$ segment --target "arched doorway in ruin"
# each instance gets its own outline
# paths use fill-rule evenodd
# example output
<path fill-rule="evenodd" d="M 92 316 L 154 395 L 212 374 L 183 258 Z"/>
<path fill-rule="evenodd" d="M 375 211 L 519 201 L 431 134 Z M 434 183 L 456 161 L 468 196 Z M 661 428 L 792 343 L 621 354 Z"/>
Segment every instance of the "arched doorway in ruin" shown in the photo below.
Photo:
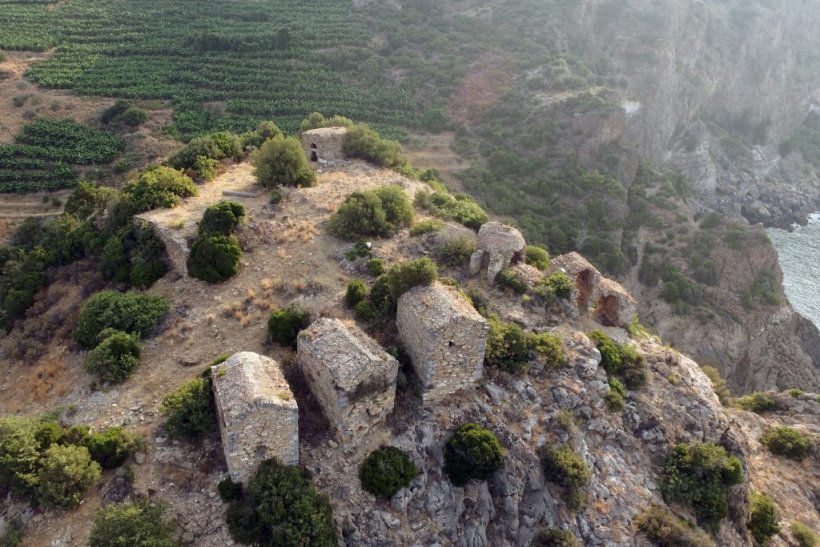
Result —
<path fill-rule="evenodd" d="M 317 145 L 314 143 L 310 145 L 310 161 L 313 162 L 318 162 L 318 152 Z"/>

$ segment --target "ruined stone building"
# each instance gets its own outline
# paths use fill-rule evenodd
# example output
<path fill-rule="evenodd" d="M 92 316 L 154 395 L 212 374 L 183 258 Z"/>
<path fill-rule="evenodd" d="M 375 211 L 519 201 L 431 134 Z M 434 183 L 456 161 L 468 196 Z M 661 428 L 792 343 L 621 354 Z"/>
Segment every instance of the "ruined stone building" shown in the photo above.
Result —
<path fill-rule="evenodd" d="M 344 139 L 347 133 L 347 128 L 343 127 L 329 127 L 327 128 L 320 128 L 306 131 L 301 135 L 303 148 L 308 161 L 313 165 L 329 162 L 337 161 L 345 159 L 343 148 Z"/>
<path fill-rule="evenodd" d="M 253 475 L 261 461 L 275 457 L 284 464 L 295 465 L 299 463 L 298 423 L 298 406 L 278 363 L 271 358 L 251 352 L 240 352 L 212 368 L 212 380 L 221 438 L 231 480 L 245 482 Z"/>
<path fill-rule="evenodd" d="M 510 266 L 523 262 L 526 256 L 526 243 L 520 231 L 510 226 L 495 222 L 488 222 L 481 226 L 478 233 L 478 240 L 475 253 L 470 258 L 470 275 L 474 276 L 485 271 L 488 281 L 493 282 L 501 271 Z"/>
<path fill-rule="evenodd" d="M 602 325 L 627 327 L 636 316 L 636 302 L 633 298 L 621 285 L 614 281 L 603 277 L 596 268 L 578 253 L 573 252 L 552 258 L 551 268 L 565 273 L 576 283 L 572 298 L 581 315 L 592 310 L 593 318 Z"/>
<path fill-rule="evenodd" d="M 489 326 L 486 320 L 477 312 L 466 298 L 454 288 L 435 283 L 429 286 L 415 287 L 400 297 L 398 302 L 397 325 L 401 339 L 412 360 L 413 367 L 424 388 L 424 401 L 437 401 L 463 388 L 471 386 L 481 378 L 486 342 Z"/>
<path fill-rule="evenodd" d="M 363 434 L 384 420 L 393 410 L 399 362 L 376 342 L 355 326 L 348 326 L 337 319 L 321 318 L 299 333 L 297 341 L 298 362 L 312 391 L 339 440 L 346 443 L 354 442 Z"/>

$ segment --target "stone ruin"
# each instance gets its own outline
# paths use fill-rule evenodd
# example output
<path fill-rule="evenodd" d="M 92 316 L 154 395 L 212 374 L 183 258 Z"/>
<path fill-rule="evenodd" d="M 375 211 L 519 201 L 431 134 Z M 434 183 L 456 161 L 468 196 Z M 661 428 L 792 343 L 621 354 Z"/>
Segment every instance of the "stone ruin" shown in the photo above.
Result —
<path fill-rule="evenodd" d="M 309 163 L 313 166 L 320 164 L 337 161 L 346 159 L 343 150 L 344 139 L 347 134 L 347 128 L 343 127 L 330 127 L 310 130 L 303 132 L 301 138 L 304 151 Z"/>
<path fill-rule="evenodd" d="M 573 301 L 581 314 L 585 313 L 592 308 L 595 320 L 605 326 L 628 326 L 636 316 L 636 302 L 631 296 L 621 285 L 614 281 L 603 277 L 597 269 L 583 257 L 575 251 L 552 259 L 551 264 L 552 269 L 563 271 L 575 282 L 576 287 L 573 293 Z"/>
<path fill-rule="evenodd" d="M 321 318 L 299 333 L 297 340 L 298 361 L 312 392 L 317 399 L 338 440 L 345 443 L 355 442 L 359 437 L 385 419 L 393 410 L 399 361 L 382 349 L 380 345 L 355 326 L 348 326 L 337 319 Z"/>
<path fill-rule="evenodd" d="M 262 461 L 274 457 L 284 464 L 295 465 L 299 464 L 298 409 L 296 401 L 278 363 L 271 358 L 251 352 L 239 352 L 211 369 L 220 432 L 229 473 L 232 480 L 246 483 L 252 476 Z"/>
<path fill-rule="evenodd" d="M 166 210 L 159 209 L 135 216 L 135 219 L 149 224 L 154 234 L 161 240 L 165 247 L 166 254 L 168 258 L 170 269 L 181 276 L 187 276 L 187 259 L 190 253 L 188 241 L 189 232 L 168 225 L 161 216 Z"/>
<path fill-rule="evenodd" d="M 474 276 L 485 270 L 488 281 L 493 282 L 501 271 L 510 266 L 524 261 L 526 254 L 526 243 L 520 231 L 510 226 L 495 222 L 488 222 L 481 226 L 478 233 L 477 249 L 470 259 L 470 275 Z"/>
<path fill-rule="evenodd" d="M 400 297 L 398 302 L 397 325 L 401 339 L 411 358 L 413 367 L 424 389 L 423 397 L 424 401 L 437 401 L 463 388 L 472 386 L 481 378 L 486 342 L 489 326 L 486 320 L 473 307 L 468 300 L 455 289 L 438 283 L 427 286 L 415 287 Z"/>

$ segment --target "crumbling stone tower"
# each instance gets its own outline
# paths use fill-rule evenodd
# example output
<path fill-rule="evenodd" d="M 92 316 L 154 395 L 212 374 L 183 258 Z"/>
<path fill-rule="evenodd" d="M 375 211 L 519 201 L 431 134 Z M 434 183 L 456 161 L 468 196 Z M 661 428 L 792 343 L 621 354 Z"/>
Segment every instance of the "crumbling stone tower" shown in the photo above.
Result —
<path fill-rule="evenodd" d="M 261 461 L 276 456 L 283 464 L 295 465 L 299 463 L 298 424 L 298 406 L 278 363 L 271 358 L 251 352 L 239 352 L 220 364 L 212 367 L 211 371 L 221 437 L 231 480 L 245 482 L 251 478 Z"/>
<path fill-rule="evenodd" d="M 320 128 L 306 131 L 301 135 L 303 149 L 308 160 L 313 167 L 321 163 L 344 160 L 343 144 L 347 133 L 347 128 L 343 127 L 329 127 L 327 128 Z"/>
<path fill-rule="evenodd" d="M 297 340 L 298 361 L 308 383 L 337 437 L 341 442 L 348 443 L 354 442 L 364 433 L 385 419 L 393 410 L 398 369 L 398 361 L 381 348 L 378 343 L 354 326 L 348 326 L 337 319 L 321 318 L 299 333 Z"/>
<path fill-rule="evenodd" d="M 474 276 L 485 270 L 488 281 L 493 282 L 501 271 L 510 266 L 523 262 L 526 256 L 526 243 L 520 231 L 510 226 L 495 222 L 488 222 L 481 226 L 478 233 L 477 251 L 471 256 L 470 265 L 470 274 Z"/>
<path fill-rule="evenodd" d="M 457 290 L 437 283 L 427 286 L 415 287 L 400 297 L 398 302 L 397 325 L 401 339 L 412 360 L 413 367 L 425 390 L 423 395 L 424 401 L 437 401 L 463 388 L 474 385 L 481 377 L 487 336 L 489 329 L 488 323 Z"/>

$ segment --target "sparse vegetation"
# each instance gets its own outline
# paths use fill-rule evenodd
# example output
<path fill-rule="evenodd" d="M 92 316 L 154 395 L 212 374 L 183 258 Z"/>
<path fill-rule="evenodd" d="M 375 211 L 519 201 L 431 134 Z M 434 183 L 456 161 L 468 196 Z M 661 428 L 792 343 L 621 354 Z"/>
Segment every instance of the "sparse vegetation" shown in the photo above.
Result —
<path fill-rule="evenodd" d="M 714 391 L 723 406 L 730 406 L 731 402 L 731 393 L 727 385 L 726 381 L 714 367 L 708 366 L 704 366 L 702 369 L 712 383 Z"/>
<path fill-rule="evenodd" d="M 335 528 L 332 519 L 332 508 L 327 498 L 317 493 L 310 481 L 310 474 L 296 466 L 286 466 L 272 459 L 262 462 L 239 499 L 231 503 L 226 514 L 228 528 L 234 540 L 242 544 L 273 545 L 309 545 L 317 547 L 335 547 L 337 543 Z"/>
<path fill-rule="evenodd" d="M 795 521 L 790 524 L 790 531 L 793 537 L 797 542 L 799 547 L 816 547 L 820 542 L 820 537 L 808 526 L 803 523 Z"/>
<path fill-rule="evenodd" d="M 309 312 L 296 306 L 292 306 L 288 308 L 277 310 L 271 313 L 267 323 L 270 338 L 274 342 L 284 346 L 296 349 L 297 339 L 298 333 L 310 325 L 310 316 Z"/>
<path fill-rule="evenodd" d="M 414 203 L 417 208 L 425 210 L 437 217 L 447 220 L 453 220 L 476 231 L 489 220 L 487 213 L 471 198 L 464 194 L 452 196 L 442 189 L 434 192 L 418 191 L 414 199 Z"/>
<path fill-rule="evenodd" d="M 657 505 L 653 505 L 642 512 L 636 519 L 637 528 L 645 534 L 647 538 L 655 544 L 660 546 L 677 547 L 706 547 L 715 545 L 714 541 L 704 532 L 691 523 L 683 520 L 671 513 L 667 508 Z"/>
<path fill-rule="evenodd" d="M 525 294 L 528 290 L 529 287 L 526 281 L 521 275 L 520 273 L 513 269 L 505 269 L 497 276 L 497 282 L 502 288 L 513 291 L 518 294 Z"/>
<path fill-rule="evenodd" d="M 541 459 L 546 479 L 565 488 L 564 500 L 571 510 L 579 510 L 583 504 L 585 497 L 583 489 L 589 484 L 592 474 L 584 460 L 567 445 L 550 445 L 543 448 Z"/>
<path fill-rule="evenodd" d="M 431 285 L 438 277 L 438 271 L 434 262 L 428 258 L 422 258 L 409 261 L 403 262 L 392 267 L 385 275 L 386 282 L 393 299 L 397 301 L 399 297 L 412 288 L 421 285 Z"/>
<path fill-rule="evenodd" d="M 163 505 L 143 499 L 139 499 L 133 502 L 118 504 L 111 504 L 104 507 L 96 514 L 89 538 L 89 547 L 175 547 L 177 544 L 174 538 L 174 534 L 176 527 L 175 523 L 164 515 Z"/>
<path fill-rule="evenodd" d="M 748 526 L 757 545 L 767 545 L 769 541 L 772 537 L 780 532 L 776 507 L 773 500 L 768 496 L 762 493 L 752 492 L 750 496 L 750 515 Z"/>
<path fill-rule="evenodd" d="M 531 547 L 581 547 L 582 544 L 572 532 L 559 528 L 550 528 L 540 530 L 533 539 L 531 543 Z"/>
<path fill-rule="evenodd" d="M 486 480 L 502 465 L 504 457 L 504 450 L 497 438 L 491 431 L 477 424 L 467 423 L 458 428 L 446 442 L 444 451 L 445 467 L 445 472 L 455 486 L 464 486 L 471 480 Z"/>
<path fill-rule="evenodd" d="M 742 463 L 737 457 L 728 455 L 723 447 L 711 443 L 691 444 L 682 443 L 675 446 L 667 458 L 664 466 L 662 490 L 667 503 L 678 502 L 686 504 L 701 522 L 711 527 L 715 526 L 727 515 L 729 506 L 728 490 L 731 486 L 742 483 L 743 477 Z"/>
<path fill-rule="evenodd" d="M 395 447 L 385 446 L 371 452 L 360 467 L 359 474 L 363 489 L 375 496 L 389 499 L 399 490 L 408 486 L 418 473 L 417 468 L 405 453 Z"/>
<path fill-rule="evenodd" d="M 461 236 L 449 240 L 444 243 L 439 250 L 438 255 L 439 262 L 447 266 L 454 267 L 461 267 L 468 261 L 476 249 L 474 241 L 469 237 L 465 236 Z"/>
<path fill-rule="evenodd" d="M 753 392 L 752 394 L 746 395 L 735 400 L 736 406 L 741 409 L 757 413 L 762 413 L 777 410 L 778 405 L 774 397 L 768 394 L 761 392 Z"/>
<path fill-rule="evenodd" d="M 403 152 L 399 143 L 381 138 L 377 133 L 365 124 L 356 124 L 349 128 L 343 143 L 343 149 L 346 156 L 354 158 L 360 158 L 371 162 L 379 166 L 394 169 L 406 175 L 413 175 L 413 169 Z"/>
<path fill-rule="evenodd" d="M 588 333 L 589 337 L 596 345 L 602 356 L 601 364 L 609 375 L 614 375 L 621 379 L 626 387 L 630 389 L 635 389 L 646 383 L 648 376 L 648 369 L 645 358 L 632 346 L 628 344 L 621 344 L 613 340 L 603 332 L 598 330 Z"/>
<path fill-rule="evenodd" d="M 625 406 L 625 399 L 626 389 L 622 382 L 615 377 L 608 377 L 608 384 L 610 389 L 608 394 L 604 397 L 611 412 L 622 412 Z"/>
<path fill-rule="evenodd" d="M 810 437 L 792 428 L 785 426 L 781 426 L 769 430 L 760 438 L 760 442 L 773 454 L 796 460 L 801 460 L 807 457 L 811 453 L 812 447 L 812 443 Z"/>
<path fill-rule="evenodd" d="M 410 227 L 410 236 L 414 237 L 430 233 L 435 233 L 442 229 L 444 225 L 440 220 L 432 219 L 428 219 L 417 222 Z"/>

